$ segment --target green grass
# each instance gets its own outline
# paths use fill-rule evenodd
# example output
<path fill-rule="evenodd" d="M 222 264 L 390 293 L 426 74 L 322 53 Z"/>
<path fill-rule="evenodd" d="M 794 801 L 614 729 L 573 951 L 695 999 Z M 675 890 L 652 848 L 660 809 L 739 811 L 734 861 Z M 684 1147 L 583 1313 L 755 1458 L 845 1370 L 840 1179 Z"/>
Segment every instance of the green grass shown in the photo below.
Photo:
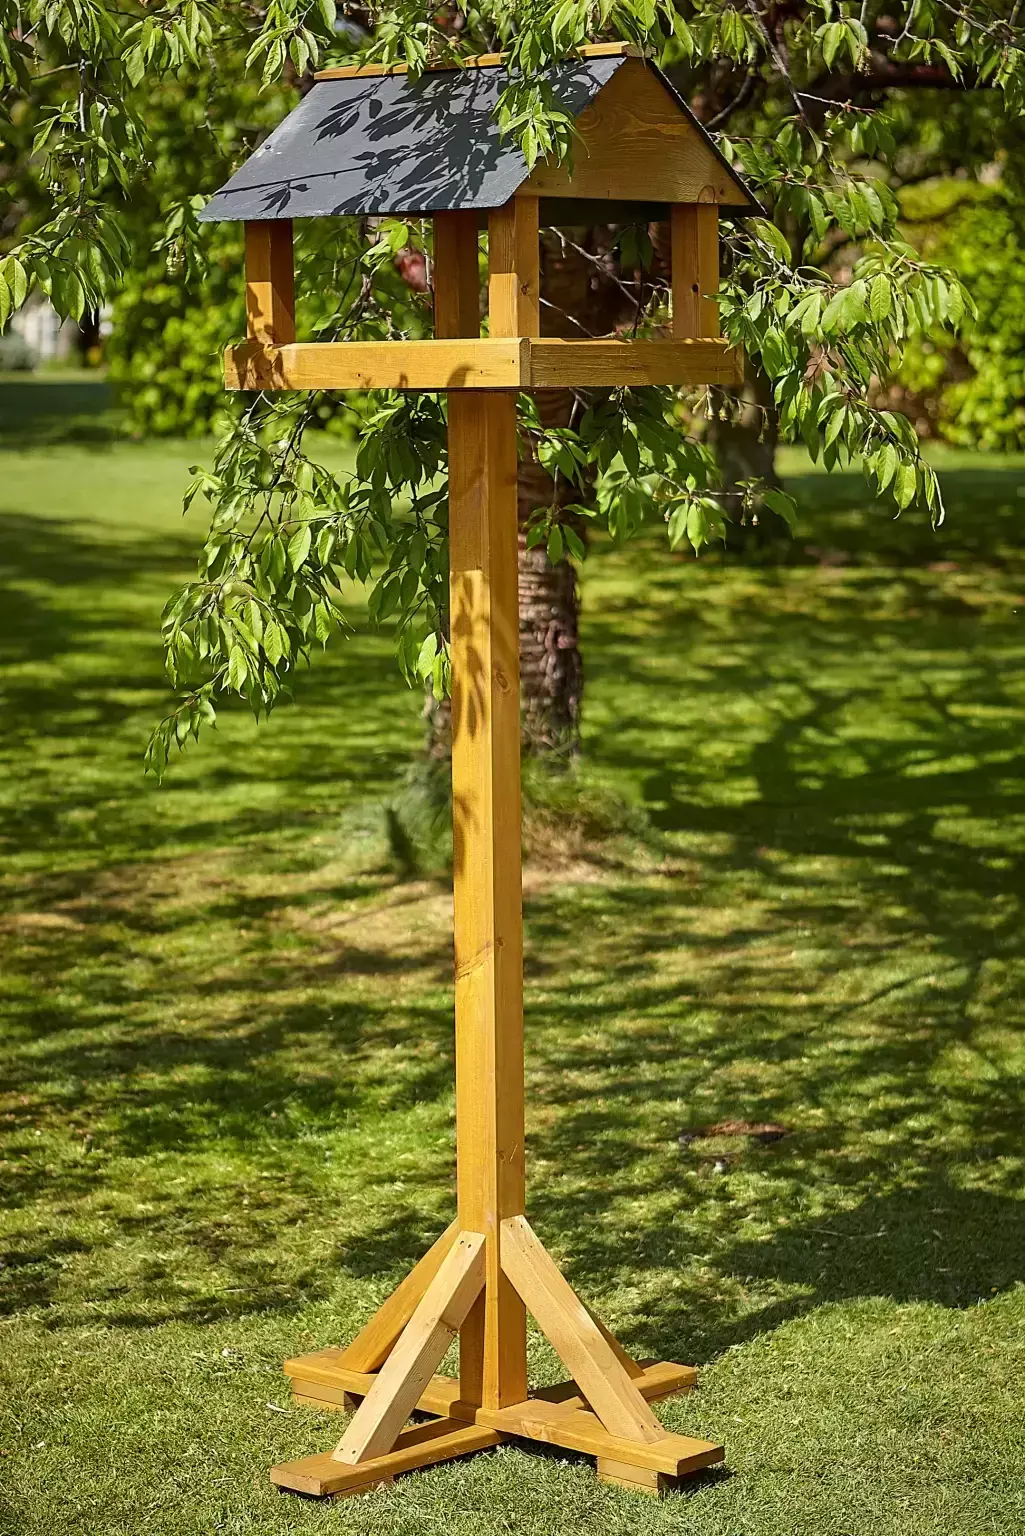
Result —
<path fill-rule="evenodd" d="M 654 537 L 620 555 L 600 548 L 586 571 L 586 753 L 591 783 L 638 806 L 653 834 L 536 858 L 526 878 L 530 1216 L 571 1279 L 635 1351 L 701 1364 L 700 1391 L 663 1408 L 670 1427 L 723 1439 L 728 1464 L 658 1505 L 597 1484 L 589 1460 L 510 1447 L 401 1480 L 387 1493 L 322 1507 L 270 1491 L 268 1465 L 331 1445 L 339 1420 L 288 1408 L 280 1359 L 351 1334 L 453 1212 L 450 906 L 444 885 L 389 873 L 381 814 L 419 737 L 418 702 L 397 679 L 387 641 L 364 630 L 299 680 L 299 703 L 259 729 L 237 712 L 157 790 L 141 778 L 145 733 L 164 704 L 156 626 L 163 597 L 192 562 L 200 520 L 176 512 L 190 447 L 93 446 L 46 441 L 2 454 L 3 909 L 4 1129 L 1 1342 L 3 1531 L 28 1536 L 311 1532 L 755 1536 L 1018 1536 L 1025 1518 L 1025 1226 L 1022 1071 L 1025 654 L 1022 466 L 948 461 L 949 526 L 939 536 L 866 505 L 859 481 L 797 472 L 800 560 L 776 571 L 666 556 Z M 772 1143 L 700 1132 L 728 1119 L 779 1122 L 789 1133 Z M 562 1374 L 549 1350 L 531 1338 L 537 1380 Z"/>

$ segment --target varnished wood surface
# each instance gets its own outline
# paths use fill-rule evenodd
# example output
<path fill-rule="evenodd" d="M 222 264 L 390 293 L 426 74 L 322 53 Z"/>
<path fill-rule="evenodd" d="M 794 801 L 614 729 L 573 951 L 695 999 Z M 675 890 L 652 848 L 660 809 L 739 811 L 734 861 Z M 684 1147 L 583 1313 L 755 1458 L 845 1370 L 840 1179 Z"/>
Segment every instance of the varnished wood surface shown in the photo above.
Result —
<path fill-rule="evenodd" d="M 628 59 L 575 120 L 578 137 L 574 142 L 571 163 L 536 165 L 517 195 L 573 197 L 600 200 L 739 204 L 747 196 L 653 71 L 640 59 Z"/>
<path fill-rule="evenodd" d="M 514 394 L 449 395 L 449 498 L 456 1053 L 457 1185 L 460 1221 L 488 1234 L 486 1291 L 463 1331 L 460 1353 L 464 1396 L 496 1407 L 526 1396 L 525 1318 L 522 1303 L 501 1270 L 499 1244 L 501 1219 L 524 1209 L 524 1142 L 520 818 L 520 760 L 516 407 Z"/>
<path fill-rule="evenodd" d="M 227 349 L 225 357 L 225 382 L 228 389 L 262 390 L 353 389 L 402 389 L 423 390 L 519 388 L 527 372 L 525 344 L 514 339 L 496 341 L 477 337 L 464 340 L 370 341 L 302 343 L 271 349 L 252 342 Z"/>
<path fill-rule="evenodd" d="M 245 262 L 247 335 L 255 341 L 265 345 L 282 346 L 295 342 L 295 314 L 292 222 L 288 220 L 245 222 Z"/>
<path fill-rule="evenodd" d="M 735 384 L 743 378 L 743 353 L 720 339 L 585 339 L 479 337 L 464 339 L 376 342 L 299 343 L 270 348 L 254 340 L 228 349 L 225 355 L 225 380 L 227 388 L 247 390 L 319 389 L 395 389 L 473 391 L 661 385 L 688 387 L 704 384 Z"/>
<path fill-rule="evenodd" d="M 502 1225 L 502 1265 L 525 1304 L 609 1434 L 626 1440 L 655 1441 L 665 1432 L 625 1367 L 618 1344 L 614 1350 L 538 1239 L 524 1216 L 509 1217 Z"/>
<path fill-rule="evenodd" d="M 544 338 L 530 341 L 525 360 L 531 388 L 669 385 L 683 387 L 709 383 L 732 384 L 742 377 L 742 353 L 721 340 L 602 339 L 590 340 Z"/>
<path fill-rule="evenodd" d="M 382 1455 L 390 1449 L 463 1322 L 484 1281 L 484 1234 L 464 1230 L 459 1233 L 351 1422 L 333 1454 L 336 1461 L 354 1465 Z"/>
<path fill-rule="evenodd" d="M 340 1355 L 340 1360 L 355 1371 L 370 1372 L 377 1371 L 387 1358 L 429 1285 L 434 1278 L 458 1235 L 460 1223 L 454 1220 L 377 1311 L 367 1324 Z M 290 1362 L 286 1362 L 285 1369 L 287 1374 Z"/>
<path fill-rule="evenodd" d="M 314 79 L 319 80 L 408 73 L 408 65 L 396 63 L 391 65 L 379 65 L 373 64 L 330 67 L 316 73 Z M 455 61 L 444 61 L 427 66 L 431 71 L 496 67 L 504 63 L 509 55 L 497 52 L 473 56 Z M 621 41 L 580 45 L 572 56 L 587 58 L 595 58 L 626 55 L 637 56 L 639 51 L 632 45 Z"/>
<path fill-rule="evenodd" d="M 504 1436 L 483 1426 L 465 1424 L 456 1420 L 441 1419 L 412 1427 L 399 1434 L 393 1449 L 369 1463 L 346 1465 L 334 1459 L 330 1453 L 318 1454 L 273 1467 L 270 1472 L 271 1480 L 276 1486 L 315 1496 L 327 1496 L 367 1490 L 387 1483 L 397 1474 L 458 1457 L 501 1443 Z"/>
<path fill-rule="evenodd" d="M 714 297 L 720 287 L 718 210 L 714 205 L 700 204 L 696 205 L 678 204 L 671 209 L 671 277 L 674 339 L 718 337 L 720 325 L 718 305 Z M 742 382 L 742 370 L 737 382 Z"/>
<path fill-rule="evenodd" d="M 488 223 L 489 245 L 489 324 L 491 337 L 536 337 L 540 335 L 539 210 L 537 197 L 517 197 L 489 214 Z"/>
<path fill-rule="evenodd" d="M 330 1349 L 287 1361 L 284 1367 L 291 1380 L 294 1397 L 318 1406 L 344 1410 L 346 1396 L 365 1397 L 375 1381 L 375 1374 L 354 1371 L 339 1362 L 344 1350 Z M 635 1380 L 635 1385 L 648 1402 L 694 1389 L 697 1379 L 696 1368 L 673 1363 L 648 1360 L 639 1363 L 640 1374 Z M 461 1398 L 459 1378 L 436 1374 L 426 1385 L 416 1406 L 419 1411 L 471 1421 L 478 1406 Z M 574 1381 L 566 1381 L 551 1387 L 537 1389 L 530 1394 L 530 1403 L 557 1403 L 576 1408 L 587 1407 Z"/>
<path fill-rule="evenodd" d="M 480 330 L 480 306 L 477 216 L 472 212 L 439 212 L 433 216 L 433 285 L 434 329 L 436 338 L 478 337 Z"/>

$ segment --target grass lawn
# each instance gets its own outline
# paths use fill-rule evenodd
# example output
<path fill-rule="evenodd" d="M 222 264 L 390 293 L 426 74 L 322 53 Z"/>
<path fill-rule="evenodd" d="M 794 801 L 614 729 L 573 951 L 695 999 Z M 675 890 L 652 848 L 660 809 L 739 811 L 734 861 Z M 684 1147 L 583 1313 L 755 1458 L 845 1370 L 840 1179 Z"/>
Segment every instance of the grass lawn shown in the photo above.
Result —
<path fill-rule="evenodd" d="M 794 564 L 760 570 L 665 555 L 655 536 L 620 554 L 600 547 L 586 569 L 587 776 L 645 811 L 652 834 L 538 854 L 526 871 L 530 1218 L 573 1282 L 634 1351 L 702 1365 L 700 1391 L 662 1407 L 669 1427 L 724 1440 L 728 1463 L 657 1505 L 597 1483 L 590 1460 L 507 1447 L 401 1480 L 389 1492 L 323 1506 L 272 1492 L 266 1467 L 331 1445 L 340 1419 L 289 1407 L 280 1360 L 352 1334 L 454 1212 L 450 901 L 443 882 L 400 880 L 388 864 L 382 812 L 419 737 L 418 702 L 396 675 L 387 641 L 363 629 L 299 681 L 299 704 L 258 729 L 238 711 L 157 790 L 140 773 L 145 734 L 162 707 L 158 609 L 196 551 L 200 513 L 181 522 L 177 497 L 197 449 L 34 438 L 10 419 L 0 455 L 2 774 L 3 1216 L 0 1231 L 0 1529 L 12 1536 L 198 1536 L 298 1532 L 750 1536 L 1019 1536 L 1025 1521 L 1025 1157 L 1023 1142 L 1025 590 L 1025 467 L 949 460 L 950 525 L 940 536 L 867 505 L 859 480 L 794 474 L 803 519 Z M 713 1129 L 730 1120 L 786 1127 L 773 1142 Z M 563 1375 L 547 1346 L 532 1338 L 536 1380 Z"/>

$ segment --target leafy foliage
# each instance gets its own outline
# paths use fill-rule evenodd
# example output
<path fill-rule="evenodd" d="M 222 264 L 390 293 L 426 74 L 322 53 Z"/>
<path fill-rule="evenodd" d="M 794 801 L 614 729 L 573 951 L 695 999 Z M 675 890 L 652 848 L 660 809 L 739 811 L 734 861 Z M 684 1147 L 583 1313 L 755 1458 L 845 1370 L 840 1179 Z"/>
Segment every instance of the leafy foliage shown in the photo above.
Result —
<path fill-rule="evenodd" d="M 805 441 L 830 469 L 860 459 L 874 488 L 897 506 L 942 515 L 936 482 L 906 421 L 871 404 L 872 381 L 891 372 L 916 337 L 960 331 L 973 305 L 957 278 L 901 241 L 890 180 L 898 147 L 883 103 L 894 90 L 994 91 L 1008 123 L 1025 108 L 1025 19 L 1000 13 L 988 0 L 864 0 L 856 15 L 846 0 L 812 0 L 781 10 L 769 0 L 724 6 L 717 0 L 607 0 L 599 7 L 567 0 L 490 1 L 454 16 L 416 0 L 391 0 L 377 11 L 362 56 L 410 68 L 504 46 L 510 58 L 497 118 L 531 162 L 572 154 L 572 127 L 543 73 L 591 37 L 623 37 L 665 61 L 692 95 L 705 95 L 711 127 L 727 126 L 723 145 L 761 194 L 770 215 L 728 232 L 721 305 L 725 328 L 769 376 L 784 436 Z M 164 201 L 164 234 L 142 246 L 147 266 L 157 250 L 216 303 L 226 275 L 224 235 L 199 238 L 192 198 L 242 156 L 323 54 L 351 51 L 352 26 L 338 33 L 334 0 L 284 0 L 216 5 L 211 1 L 1 0 L 0 74 L 11 109 L 5 129 L 24 206 L 0 265 L 0 326 L 36 285 L 65 313 L 78 316 L 108 300 L 141 262 L 131 209 L 155 167 L 178 165 L 164 115 L 150 110 L 164 91 L 188 97 L 201 120 L 205 167 Z M 165 621 L 169 673 L 185 697 L 154 735 L 149 760 L 156 771 L 214 715 L 216 698 L 235 692 L 259 712 L 274 707 L 310 646 L 341 631 L 335 595 L 341 574 L 372 584 L 372 616 L 395 625 L 404 672 L 444 687 L 446 663 L 443 407 L 436 401 L 386 398 L 363 425 L 355 480 L 342 483 L 310 459 L 302 435 L 328 405 L 316 394 L 301 402 L 258 399 L 229 419 L 212 475 L 196 477 L 188 495 L 206 495 L 212 518 L 197 580 L 170 602 Z M 711 456 L 685 432 L 688 409 L 721 414 L 729 404 L 713 393 L 687 403 L 669 391 L 588 396 L 571 426 L 547 431 L 525 404 L 524 435 L 544 465 L 581 492 L 573 513 L 601 517 L 623 538 L 650 515 L 664 518 L 671 542 L 700 550 L 733 516 L 744 520 L 761 491 L 754 483 L 723 495 Z M 321 337 L 421 335 L 430 326 L 427 296 L 403 284 L 395 264 L 429 257 L 427 231 L 398 221 L 349 221 L 315 235 L 298 268 L 308 321 Z M 582 556 L 584 546 L 551 499 L 530 530 L 554 559 Z M 651 283 L 635 324 L 641 332 L 658 322 L 657 284 Z M 204 355 L 208 340 L 181 316 L 181 343 Z M 791 504 L 777 491 L 767 505 L 788 518 Z M 647 262 L 646 238 L 631 241 L 639 268 Z M 250 119 L 244 134 L 233 132 L 242 107 Z"/>
<path fill-rule="evenodd" d="M 973 297 L 975 318 L 958 344 L 942 334 L 926 334 L 908 354 L 899 373 L 900 381 L 914 390 L 926 388 L 938 396 L 938 430 L 953 443 L 999 451 L 1017 451 L 1025 447 L 1025 203 L 1012 190 L 992 189 L 984 201 L 960 201 L 949 217 L 942 219 L 928 240 L 929 255 L 954 267 Z"/>

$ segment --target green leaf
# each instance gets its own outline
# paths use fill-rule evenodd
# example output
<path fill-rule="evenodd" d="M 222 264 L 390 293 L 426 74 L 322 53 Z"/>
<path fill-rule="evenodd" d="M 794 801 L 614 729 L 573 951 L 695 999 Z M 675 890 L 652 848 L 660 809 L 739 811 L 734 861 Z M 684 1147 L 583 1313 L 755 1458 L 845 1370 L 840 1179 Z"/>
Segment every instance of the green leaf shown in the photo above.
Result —
<path fill-rule="evenodd" d="M 914 463 L 904 462 L 898 466 L 894 481 L 894 496 L 899 509 L 904 510 L 911 504 L 915 497 L 917 486 L 917 471 Z"/>
<path fill-rule="evenodd" d="M 762 499 L 767 507 L 781 517 L 786 523 L 790 531 L 794 531 L 796 524 L 796 503 L 790 495 L 778 489 L 770 488 L 764 492 Z"/>
<path fill-rule="evenodd" d="M 886 275 L 881 273 L 874 278 L 870 287 L 869 308 L 872 320 L 878 323 L 887 317 L 891 311 L 892 298 L 890 280 Z"/>
<path fill-rule="evenodd" d="M 550 529 L 547 542 L 547 553 L 549 561 L 554 565 L 559 563 L 563 559 L 564 545 L 561 527 L 557 524 Z"/>
<path fill-rule="evenodd" d="M 880 450 L 876 457 L 876 474 L 880 492 L 884 491 L 889 485 L 893 479 L 898 466 L 899 460 L 897 451 L 893 444 L 887 443 Z"/>
<path fill-rule="evenodd" d="M 248 676 L 248 667 L 244 652 L 241 647 L 234 645 L 229 652 L 228 679 L 231 689 L 241 693 Z"/>
<path fill-rule="evenodd" d="M 272 666 L 276 667 L 285 652 L 284 638 L 280 627 L 275 620 L 268 620 L 264 627 L 263 638 L 262 642 L 265 655 Z"/>
<path fill-rule="evenodd" d="M 299 571 L 305 562 L 310 551 L 312 540 L 311 530 L 309 523 L 302 523 L 293 535 L 288 544 L 288 559 L 293 571 Z"/>

